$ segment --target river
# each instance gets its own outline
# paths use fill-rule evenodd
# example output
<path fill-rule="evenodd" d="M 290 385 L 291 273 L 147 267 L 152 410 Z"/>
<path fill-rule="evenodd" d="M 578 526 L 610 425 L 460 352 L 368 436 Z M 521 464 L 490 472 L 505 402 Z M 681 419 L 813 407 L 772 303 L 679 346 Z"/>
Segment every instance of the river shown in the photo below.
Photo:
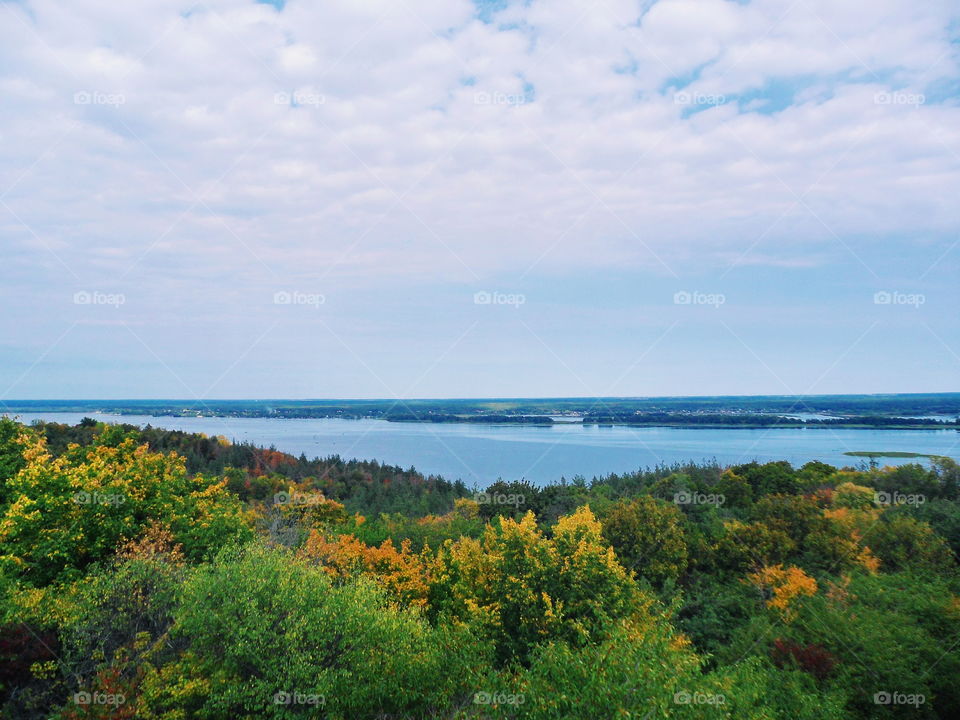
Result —
<path fill-rule="evenodd" d="M 585 427 L 579 424 L 557 424 L 551 427 L 396 423 L 381 420 L 295 419 L 125 416 L 89 414 L 97 419 L 219 435 L 309 457 L 334 455 L 378 461 L 441 476 L 483 486 L 499 478 L 512 480 L 524 478 L 537 485 L 581 475 L 588 478 L 611 473 L 623 473 L 663 463 L 715 460 L 724 465 L 758 461 L 787 460 L 797 466 L 814 459 L 840 466 L 859 466 L 865 459 L 843 455 L 848 451 L 901 451 L 960 457 L 960 433 L 955 430 L 883 430 L 828 428 L 760 429 Z M 25 423 L 38 419 L 75 424 L 88 413 L 22 413 L 17 416 Z M 923 463 L 926 459 L 882 458 L 880 464 Z"/>

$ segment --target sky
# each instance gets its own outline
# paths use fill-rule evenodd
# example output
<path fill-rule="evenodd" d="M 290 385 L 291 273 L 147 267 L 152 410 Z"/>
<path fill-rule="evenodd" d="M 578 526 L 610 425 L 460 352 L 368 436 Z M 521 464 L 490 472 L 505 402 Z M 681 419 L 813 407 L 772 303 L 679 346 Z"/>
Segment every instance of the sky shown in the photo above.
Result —
<path fill-rule="evenodd" d="M 0 398 L 351 398 L 612 396 L 960 391 L 960 6 L 953 0 L 749 0 L 530 0 L 184 1 L 0 0 Z"/>

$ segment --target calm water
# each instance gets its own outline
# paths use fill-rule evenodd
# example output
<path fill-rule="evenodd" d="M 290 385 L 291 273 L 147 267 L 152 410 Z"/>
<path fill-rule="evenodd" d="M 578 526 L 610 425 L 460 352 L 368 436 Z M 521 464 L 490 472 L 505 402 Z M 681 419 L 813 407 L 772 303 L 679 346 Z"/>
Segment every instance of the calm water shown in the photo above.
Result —
<path fill-rule="evenodd" d="M 538 484 L 581 475 L 589 478 L 614 472 L 623 473 L 658 464 L 715 459 L 722 464 L 786 459 L 796 466 L 815 459 L 832 464 L 858 466 L 864 459 L 844 456 L 844 451 L 904 451 L 960 457 L 960 432 L 951 430 L 777 429 L 721 429 L 586 427 L 576 424 L 542 427 L 391 423 L 379 420 L 221 418 L 191 418 L 97 415 L 97 419 L 219 435 L 310 457 L 337 454 L 345 458 L 371 459 L 453 479 L 461 478 L 469 484 L 484 485 L 497 479 L 525 479 Z M 78 413 L 19 414 L 22 422 L 42 419 L 75 424 L 86 414 Z M 912 460 L 886 457 L 882 464 L 901 464 Z"/>

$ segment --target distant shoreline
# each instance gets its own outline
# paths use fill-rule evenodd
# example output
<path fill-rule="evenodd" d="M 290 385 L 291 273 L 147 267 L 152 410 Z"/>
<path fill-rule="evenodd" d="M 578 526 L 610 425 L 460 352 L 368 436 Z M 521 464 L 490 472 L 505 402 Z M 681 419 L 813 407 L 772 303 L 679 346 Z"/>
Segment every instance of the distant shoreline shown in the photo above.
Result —
<path fill-rule="evenodd" d="M 227 400 L 177 399 L 135 400 L 131 399 L 7 400 L 0 406 L 9 413 L 49 413 L 110 414 L 119 416 L 308 419 L 377 419 L 395 422 L 434 424 L 478 424 L 491 426 L 548 427 L 566 423 L 599 426 L 726 429 L 776 429 L 837 428 L 906 430 L 960 429 L 960 392 L 871 395 L 643 397 L 579 398 L 307 400 Z"/>
<path fill-rule="evenodd" d="M 16 416 L 22 413 L 33 414 L 89 414 L 94 417 L 105 415 L 119 419 L 134 416 L 156 418 L 215 418 L 297 420 L 320 419 L 347 420 L 374 420 L 397 423 L 436 425 L 479 425 L 489 427 L 549 427 L 574 425 L 602 428 L 609 427 L 687 429 L 747 429 L 751 430 L 802 429 L 934 430 L 960 430 L 960 423 L 930 419 L 925 422 L 892 422 L 898 418 L 882 417 L 869 417 L 875 422 L 865 422 L 865 417 L 833 418 L 826 420 L 788 420 L 778 423 L 774 414 L 765 415 L 770 421 L 760 422 L 743 421 L 739 422 L 704 421 L 703 416 L 695 414 L 664 419 L 637 420 L 587 417 L 556 420 L 550 417 L 538 416 L 487 415 L 473 416 L 433 415 L 417 416 L 304 414 L 300 415 L 282 415 L 266 413 L 188 412 L 151 412 L 130 410 L 80 409 L 5 409 L 2 414 Z"/>

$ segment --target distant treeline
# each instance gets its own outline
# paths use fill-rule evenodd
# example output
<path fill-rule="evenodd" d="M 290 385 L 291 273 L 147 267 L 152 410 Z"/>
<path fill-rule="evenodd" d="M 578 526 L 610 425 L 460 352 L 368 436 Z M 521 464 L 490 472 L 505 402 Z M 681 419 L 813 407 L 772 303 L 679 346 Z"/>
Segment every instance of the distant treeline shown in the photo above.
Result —
<path fill-rule="evenodd" d="M 775 426 L 792 427 L 845 426 L 884 428 L 906 428 L 958 426 L 957 420 L 944 420 L 932 418 L 909 418 L 876 415 L 840 417 L 825 419 L 805 419 L 765 414 L 639 412 L 593 413 L 583 416 L 583 425 L 684 426 L 736 427 L 768 427 Z M 392 422 L 497 424 L 551 425 L 555 423 L 554 419 L 544 416 L 499 414 L 459 415 L 443 413 L 408 413 L 390 413 L 383 418 Z"/>
<path fill-rule="evenodd" d="M 454 399 L 284 400 L 196 400 L 178 399 L 156 400 L 8 400 L 3 404 L 7 412 L 101 412 L 163 416 L 187 416 L 196 415 L 238 417 L 311 418 L 396 418 L 405 414 L 420 416 L 527 416 L 659 413 L 705 413 L 770 414 L 821 413 L 864 416 L 893 416 L 960 415 L 960 393 L 926 393 L 920 394 L 776 396 L 748 396 L 557 398 Z"/>
<path fill-rule="evenodd" d="M 477 415 L 462 416 L 450 414 L 434 413 L 391 413 L 383 418 L 389 421 L 394 422 L 446 423 L 514 424 L 549 425 L 554 423 L 553 418 L 542 416 L 512 415 L 501 414 Z"/>
<path fill-rule="evenodd" d="M 861 426 L 878 427 L 953 426 L 958 424 L 956 420 L 948 421 L 930 418 L 918 419 L 876 415 L 841 417 L 826 419 L 803 419 L 765 414 L 692 413 L 605 413 L 585 415 L 583 419 L 584 424 L 670 425 L 748 426 L 753 427 L 784 426 L 790 427 L 803 426 Z"/>

